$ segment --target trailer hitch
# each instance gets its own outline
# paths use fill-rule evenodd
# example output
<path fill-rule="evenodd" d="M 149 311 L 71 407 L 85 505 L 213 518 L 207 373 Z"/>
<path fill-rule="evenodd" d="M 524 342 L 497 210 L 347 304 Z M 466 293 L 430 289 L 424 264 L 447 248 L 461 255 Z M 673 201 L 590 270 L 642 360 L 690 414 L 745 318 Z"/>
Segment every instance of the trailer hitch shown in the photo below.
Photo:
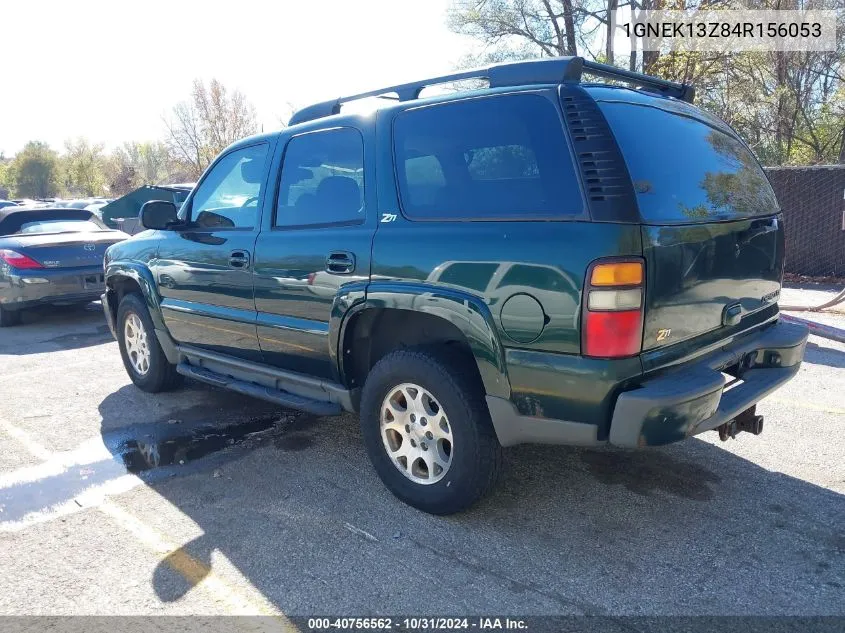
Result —
<path fill-rule="evenodd" d="M 718 432 L 721 441 L 726 441 L 730 438 L 735 438 L 738 433 L 743 432 L 748 432 L 758 436 L 762 433 L 764 417 L 756 414 L 756 403 L 732 420 L 715 428 Z"/>

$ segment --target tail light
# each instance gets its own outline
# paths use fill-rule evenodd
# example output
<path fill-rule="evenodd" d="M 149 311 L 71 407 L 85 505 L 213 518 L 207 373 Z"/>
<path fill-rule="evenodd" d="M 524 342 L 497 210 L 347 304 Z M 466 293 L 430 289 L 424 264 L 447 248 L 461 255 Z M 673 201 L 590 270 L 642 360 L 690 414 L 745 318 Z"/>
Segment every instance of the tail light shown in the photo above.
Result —
<path fill-rule="evenodd" d="M 307 284 L 312 286 L 314 282 L 316 277 L 316 272 L 312 272 L 308 274 L 307 279 Z"/>
<path fill-rule="evenodd" d="M 24 254 L 21 254 L 15 251 L 6 249 L 0 249 L 0 258 L 8 265 L 17 269 L 39 269 L 43 268 L 42 264 Z"/>
<path fill-rule="evenodd" d="M 642 347 L 644 300 L 644 263 L 640 260 L 597 261 L 589 269 L 584 291 L 582 330 L 582 352 L 585 356 L 605 358 L 619 358 L 638 354 Z"/>

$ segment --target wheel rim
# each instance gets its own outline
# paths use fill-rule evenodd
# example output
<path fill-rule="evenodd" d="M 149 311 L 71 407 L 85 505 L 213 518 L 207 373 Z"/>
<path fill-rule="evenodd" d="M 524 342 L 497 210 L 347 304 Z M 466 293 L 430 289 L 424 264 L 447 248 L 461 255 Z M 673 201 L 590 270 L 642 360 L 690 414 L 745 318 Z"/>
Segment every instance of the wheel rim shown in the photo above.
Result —
<path fill-rule="evenodd" d="M 404 383 L 392 389 L 385 398 L 381 407 L 380 420 L 381 437 L 386 451 L 394 466 L 405 476 L 416 483 L 430 485 L 438 482 L 447 474 L 453 459 L 453 440 L 451 424 L 444 410 L 436 399 L 428 391 L 416 384 Z"/>
<path fill-rule="evenodd" d="M 124 341 L 127 355 L 134 370 L 140 375 L 146 375 L 150 368 L 150 354 L 147 333 L 141 320 L 137 314 L 130 312 L 125 319 L 124 330 Z"/>

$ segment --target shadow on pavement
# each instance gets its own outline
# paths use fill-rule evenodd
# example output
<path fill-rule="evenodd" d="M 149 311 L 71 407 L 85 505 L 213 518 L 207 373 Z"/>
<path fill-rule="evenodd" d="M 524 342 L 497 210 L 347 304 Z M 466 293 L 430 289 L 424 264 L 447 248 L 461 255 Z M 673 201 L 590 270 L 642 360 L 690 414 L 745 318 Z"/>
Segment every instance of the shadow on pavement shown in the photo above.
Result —
<path fill-rule="evenodd" d="M 179 392 L 151 396 L 128 386 L 108 396 L 100 405 L 105 443 L 115 447 L 114 435 L 137 436 L 139 421 L 150 416 L 144 432 L 155 435 L 155 428 L 180 426 L 227 429 L 261 420 L 267 425 L 247 444 L 237 441 L 174 476 L 148 479 L 149 486 L 198 525 L 204 532 L 170 557 L 188 555 L 210 567 L 215 552 L 221 553 L 269 600 L 288 615 L 445 614 L 845 614 L 845 496 L 782 473 L 770 471 L 698 438 L 660 450 L 627 451 L 525 446 L 507 450 L 506 472 L 496 492 L 468 512 L 449 517 L 428 516 L 396 501 L 378 481 L 363 451 L 355 417 L 320 419 L 270 408 L 262 403 L 209 390 L 205 405 L 180 410 Z M 162 601 L 176 601 L 193 588 L 162 559 L 150 580 Z"/>
<path fill-rule="evenodd" d="M 0 354 L 20 355 L 65 350 L 80 349 L 113 341 L 99 302 L 82 305 L 60 306 L 42 306 L 24 311 L 21 325 L 3 328 L 0 346 Z"/>
<path fill-rule="evenodd" d="M 809 342 L 806 347 L 805 358 L 803 362 L 818 365 L 824 365 L 837 368 L 845 368 L 845 352 L 839 349 L 820 346 L 814 343 Z"/>

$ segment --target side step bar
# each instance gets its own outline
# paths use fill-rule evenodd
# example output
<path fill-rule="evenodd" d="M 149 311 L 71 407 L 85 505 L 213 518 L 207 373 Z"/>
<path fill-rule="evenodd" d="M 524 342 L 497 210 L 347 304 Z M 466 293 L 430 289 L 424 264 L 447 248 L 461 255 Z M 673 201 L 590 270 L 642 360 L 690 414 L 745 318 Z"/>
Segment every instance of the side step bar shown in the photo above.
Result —
<path fill-rule="evenodd" d="M 342 409 L 340 405 L 332 402 L 316 400 L 260 385 L 240 380 L 183 362 L 177 365 L 176 369 L 179 374 L 211 385 L 221 387 L 249 396 L 275 403 L 283 407 L 300 410 L 320 416 L 341 415 Z"/>

